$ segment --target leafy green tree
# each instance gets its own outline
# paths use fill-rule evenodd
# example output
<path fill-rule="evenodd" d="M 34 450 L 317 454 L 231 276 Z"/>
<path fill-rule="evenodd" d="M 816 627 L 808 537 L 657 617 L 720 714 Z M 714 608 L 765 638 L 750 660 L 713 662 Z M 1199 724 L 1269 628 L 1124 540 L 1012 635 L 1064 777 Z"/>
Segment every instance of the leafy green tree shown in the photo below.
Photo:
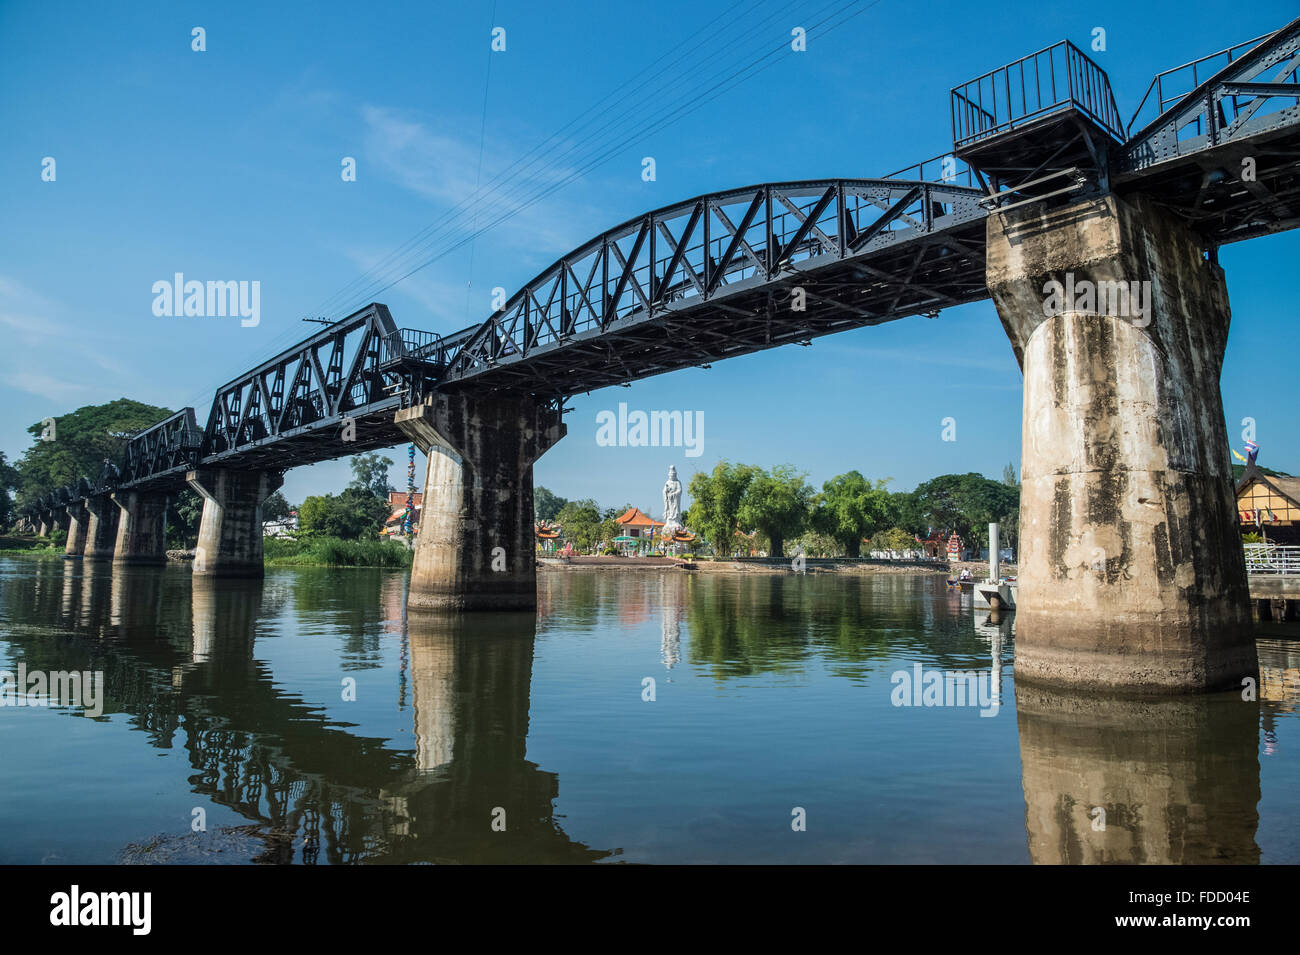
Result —
<path fill-rule="evenodd" d="M 565 540 L 580 552 L 590 553 L 600 541 L 602 536 L 602 517 L 599 505 L 593 500 L 568 501 L 557 514 L 556 520 L 562 527 Z"/>
<path fill-rule="evenodd" d="M 1020 481 L 1016 476 L 1015 466 L 1009 463 L 1004 469 L 1003 478 L 1003 483 L 1017 490 L 1017 503 L 1010 511 L 1001 518 L 1000 537 L 1002 544 L 1013 549 L 1013 553 L 1018 554 L 1019 514 L 1019 493 L 1021 485 Z"/>
<path fill-rule="evenodd" d="M 730 555 L 735 548 L 734 535 L 738 525 L 740 504 L 747 488 L 759 469 L 749 465 L 739 464 L 733 465 L 724 460 L 719 462 L 711 472 L 696 472 L 689 482 L 689 491 L 692 502 L 684 515 L 686 525 L 704 538 L 713 548 L 714 553 L 719 556 Z"/>
<path fill-rule="evenodd" d="M 18 473 L 16 469 L 7 463 L 4 452 L 0 452 L 0 529 L 6 529 L 14 520 L 14 503 L 9 492 L 18 485 Z"/>
<path fill-rule="evenodd" d="M 808 556 L 818 557 L 822 556 L 833 557 L 845 556 L 845 549 L 843 544 L 835 538 L 824 533 L 814 530 L 808 530 L 791 542 L 794 553 L 802 553 Z"/>
<path fill-rule="evenodd" d="M 870 550 L 886 550 L 901 551 L 915 550 L 920 549 L 914 534 L 900 527 L 892 527 L 887 530 L 882 530 L 873 535 L 868 545 Z"/>
<path fill-rule="evenodd" d="M 299 528 L 302 533 L 311 536 L 327 536 L 350 540 L 368 539 L 376 536 L 389 512 L 387 504 L 368 490 L 351 486 L 337 495 L 330 494 L 307 497 L 299 509 Z"/>
<path fill-rule="evenodd" d="M 811 523 L 812 529 L 839 542 L 841 551 L 849 557 L 855 558 L 861 555 L 861 540 L 894 521 L 894 512 L 890 493 L 886 489 L 887 480 L 878 480 L 873 484 L 865 479 L 858 471 L 854 470 L 838 476 L 824 483 L 822 492 L 815 497 Z"/>
<path fill-rule="evenodd" d="M 203 497 L 195 491 L 186 487 L 175 495 L 168 509 L 166 534 L 168 545 L 183 549 L 194 546 L 197 542 L 204 503 Z"/>
<path fill-rule="evenodd" d="M 393 460 L 375 453 L 367 453 L 354 456 L 349 461 L 354 477 L 347 487 L 351 489 L 362 490 L 386 502 L 391 491 L 395 490 L 388 481 L 389 468 L 394 464 Z"/>
<path fill-rule="evenodd" d="M 808 524 L 813 494 L 812 488 L 806 483 L 804 474 L 797 472 L 790 465 L 779 465 L 770 471 L 760 470 L 750 480 L 741 499 L 738 518 L 742 525 L 759 529 L 770 541 L 770 556 L 783 557 L 783 545 L 786 538 L 798 535 Z"/>
<path fill-rule="evenodd" d="M 168 409 L 121 398 L 103 405 L 87 406 L 55 418 L 51 440 L 41 440 L 46 431 L 45 422 L 37 422 L 26 428 L 35 440 L 17 463 L 19 500 L 26 501 L 39 497 L 55 488 L 74 483 L 82 476 L 95 481 L 100 475 L 106 458 L 116 464 L 121 461 L 129 435 L 145 429 L 170 416 L 172 412 Z"/>
<path fill-rule="evenodd" d="M 568 502 L 544 487 L 536 487 L 534 491 L 534 509 L 536 521 L 553 521 Z"/>
<path fill-rule="evenodd" d="M 1019 489 L 972 472 L 961 475 L 952 474 L 939 476 L 918 486 L 913 493 L 917 510 L 927 523 L 937 529 L 956 531 L 968 544 L 983 540 L 987 532 L 987 524 L 995 521 L 1002 522 L 1019 507 Z"/>
<path fill-rule="evenodd" d="M 893 524 L 918 536 L 925 537 L 929 528 L 926 517 L 921 511 L 914 492 L 892 492 L 890 496 L 890 505 L 893 516 Z"/>
<path fill-rule="evenodd" d="M 278 489 L 262 505 L 262 517 L 264 521 L 286 520 L 295 509 Z"/>

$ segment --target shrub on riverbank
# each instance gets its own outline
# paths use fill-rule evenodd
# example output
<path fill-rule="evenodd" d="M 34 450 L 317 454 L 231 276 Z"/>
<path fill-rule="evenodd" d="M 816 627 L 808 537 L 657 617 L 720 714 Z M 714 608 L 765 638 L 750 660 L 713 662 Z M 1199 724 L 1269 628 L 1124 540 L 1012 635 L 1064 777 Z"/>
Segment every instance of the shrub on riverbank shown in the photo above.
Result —
<path fill-rule="evenodd" d="M 62 556 L 64 548 L 61 541 L 57 542 L 44 538 L 33 536 L 6 536 L 0 535 L 0 553 L 7 555 L 44 556 L 49 557 Z"/>
<path fill-rule="evenodd" d="M 389 541 L 369 540 L 347 540 L 334 537 L 305 537 L 297 540 L 269 537 L 263 541 L 265 563 L 274 566 L 307 566 L 410 567 L 413 552 L 402 545 Z"/>

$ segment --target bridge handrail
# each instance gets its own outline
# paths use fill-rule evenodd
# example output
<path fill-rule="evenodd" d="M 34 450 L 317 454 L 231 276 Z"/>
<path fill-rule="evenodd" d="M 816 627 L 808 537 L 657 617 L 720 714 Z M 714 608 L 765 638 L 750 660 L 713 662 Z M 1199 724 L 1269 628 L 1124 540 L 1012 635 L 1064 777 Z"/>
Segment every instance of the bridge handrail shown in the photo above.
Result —
<path fill-rule="evenodd" d="M 963 184 L 969 187 L 975 187 L 974 175 L 968 164 L 949 151 L 888 174 L 882 178 L 915 181 L 924 181 L 948 184 Z M 945 175 L 943 171 L 945 162 L 952 162 L 953 170 L 952 175 Z M 936 164 L 939 172 L 933 171 Z"/>
<path fill-rule="evenodd" d="M 1243 545 L 1245 553 L 1248 576 L 1285 576 L 1300 575 L 1300 546 L 1292 546 L 1261 543 Z"/>
<path fill-rule="evenodd" d="M 1124 127 L 1106 72 L 1070 41 L 1064 40 L 983 74 L 950 90 L 954 148 L 970 145 L 986 137 L 1012 129 L 1021 124 L 1062 108 L 1073 107 L 1091 119 L 1118 141 L 1126 139 Z M 1026 64 L 1032 65 L 1032 84 L 1028 82 Z M 1013 85 L 1013 73 L 1018 73 L 1018 84 Z M 984 103 L 986 88 L 991 102 Z"/>
<path fill-rule="evenodd" d="M 1199 78 L 1200 66 L 1226 55 L 1226 60 L 1207 75 L 1206 80 L 1210 79 L 1222 69 L 1263 42 L 1277 34 L 1280 30 L 1270 32 L 1163 71 L 1153 78 L 1133 116 L 1125 127 L 1126 134 L 1130 136 L 1151 97 L 1152 91 L 1156 91 L 1155 111 L 1150 119 L 1155 119 L 1169 107 L 1196 90 L 1204 81 Z M 1191 85 L 1181 92 L 1165 96 L 1164 91 L 1164 79 L 1189 68 L 1193 71 Z"/>

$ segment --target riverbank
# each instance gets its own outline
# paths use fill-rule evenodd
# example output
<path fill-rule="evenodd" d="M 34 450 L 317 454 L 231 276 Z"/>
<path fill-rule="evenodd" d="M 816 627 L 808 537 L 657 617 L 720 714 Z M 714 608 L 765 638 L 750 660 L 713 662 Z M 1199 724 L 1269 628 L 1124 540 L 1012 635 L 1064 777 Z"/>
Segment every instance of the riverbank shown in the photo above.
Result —
<path fill-rule="evenodd" d="M 696 558 L 576 556 L 567 560 L 541 558 L 538 571 L 549 572 L 598 569 L 625 572 L 660 572 L 679 568 L 690 572 L 769 575 L 795 573 L 793 559 L 751 558 L 713 560 Z M 843 558 L 804 558 L 802 571 L 809 574 L 871 575 L 888 574 L 929 574 L 957 577 L 964 568 L 969 568 L 973 577 L 983 580 L 988 572 L 987 563 L 975 562 L 949 563 L 940 561 L 896 561 Z M 1015 564 L 1003 564 L 1003 575 L 1014 576 L 1016 572 Z"/>
<path fill-rule="evenodd" d="M 370 540 L 346 540 L 332 537 L 291 540 L 286 538 L 266 537 L 263 544 L 265 566 L 306 566 L 404 568 L 411 567 L 413 551 L 402 545 L 390 541 Z"/>
<path fill-rule="evenodd" d="M 0 556 L 26 556 L 52 558 L 63 556 L 63 547 L 45 538 L 30 536 L 0 535 Z"/>

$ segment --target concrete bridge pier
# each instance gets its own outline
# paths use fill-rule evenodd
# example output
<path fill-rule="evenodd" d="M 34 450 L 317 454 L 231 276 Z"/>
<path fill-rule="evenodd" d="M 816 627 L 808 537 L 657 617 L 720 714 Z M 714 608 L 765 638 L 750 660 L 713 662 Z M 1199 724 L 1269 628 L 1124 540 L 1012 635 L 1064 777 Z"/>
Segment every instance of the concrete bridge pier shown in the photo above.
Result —
<path fill-rule="evenodd" d="M 112 493 L 111 498 L 120 510 L 114 557 L 114 563 L 140 565 L 164 565 L 166 561 L 165 529 L 168 495 L 160 493 L 129 491 Z"/>
<path fill-rule="evenodd" d="M 41 514 L 38 519 L 37 528 L 37 535 L 43 537 L 48 537 L 50 534 L 54 525 L 52 514 Z"/>
<path fill-rule="evenodd" d="M 109 495 L 105 494 L 85 498 L 85 505 L 89 518 L 83 557 L 94 560 L 113 559 L 117 537 L 119 508 L 114 504 Z"/>
<path fill-rule="evenodd" d="M 90 516 L 84 501 L 79 500 L 68 503 L 66 507 L 69 521 L 67 537 L 65 545 L 65 556 L 74 557 L 82 556 L 86 548 L 87 532 Z"/>
<path fill-rule="evenodd" d="M 1223 271 L 1205 257 L 1199 237 L 1149 201 L 1108 195 L 1049 210 L 1040 202 L 988 217 L 987 283 L 1024 374 L 1021 534 L 1015 668 L 1017 681 L 1169 693 L 1237 687 L 1257 669 L 1242 547 L 1237 522 L 1219 381 L 1230 316 Z"/>
<path fill-rule="evenodd" d="M 282 473 L 275 471 L 243 471 L 215 468 L 204 468 L 187 472 L 186 481 L 205 499 L 193 565 L 193 575 L 234 578 L 264 577 L 262 526 L 262 503 L 284 483 Z"/>
<path fill-rule="evenodd" d="M 422 512 L 411 575 L 407 606 L 415 610 L 528 610 L 536 608 L 536 575 L 533 500 L 533 463 L 567 432 L 557 413 L 527 397 L 506 395 L 475 397 L 462 394 L 438 395 L 396 414 L 395 424 L 429 456 Z"/>

